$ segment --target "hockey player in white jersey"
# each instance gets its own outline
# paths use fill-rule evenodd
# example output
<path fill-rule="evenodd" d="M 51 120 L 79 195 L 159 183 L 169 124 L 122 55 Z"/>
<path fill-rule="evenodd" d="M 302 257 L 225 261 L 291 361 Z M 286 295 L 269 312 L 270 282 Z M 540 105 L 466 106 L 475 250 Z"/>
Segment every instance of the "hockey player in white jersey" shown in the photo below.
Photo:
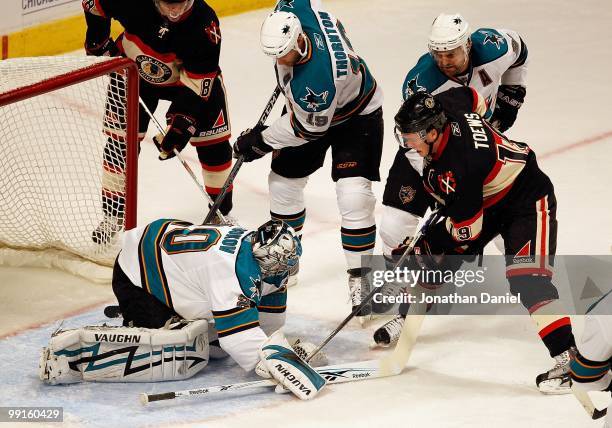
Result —
<path fill-rule="evenodd" d="M 501 132 L 505 132 L 513 125 L 525 97 L 528 57 L 527 46 L 516 31 L 504 29 L 479 28 L 472 33 L 468 22 L 459 14 L 448 14 L 442 13 L 433 21 L 428 42 L 429 52 L 421 56 L 416 64 L 407 74 L 402 89 L 402 96 L 405 101 L 413 92 L 424 91 L 434 95 L 455 87 L 468 86 L 474 88 L 485 100 L 484 110 L 480 110 L 480 106 L 474 106 L 474 110 Z M 419 219 L 433 202 L 420 182 L 424 159 L 414 151 L 400 147 L 389 172 L 383 197 L 383 211 L 380 228 L 380 234 L 383 245 L 383 253 L 389 256 L 394 248 L 398 247 L 407 236 L 413 236 Z M 403 317 L 397 317 L 377 332 L 380 337 L 377 342 L 392 343 L 396 340 L 403 324 Z"/>
<path fill-rule="evenodd" d="M 577 345 L 578 353 L 571 363 L 572 388 L 584 391 L 612 391 L 612 374 L 611 370 L 612 352 L 612 293 L 608 293 L 592 306 L 586 314 L 583 333 Z M 612 428 L 612 405 L 608 405 L 605 428 Z"/>
<path fill-rule="evenodd" d="M 294 351 L 278 329 L 284 324 L 288 270 L 298 261 L 301 251 L 299 239 L 288 225 L 280 221 L 269 221 L 256 231 L 249 231 L 237 226 L 196 225 L 172 219 L 161 219 L 125 233 L 123 247 L 115 264 L 113 276 L 113 290 L 118 300 L 125 327 L 92 326 L 55 333 L 41 358 L 41 378 L 49 383 L 67 383 L 85 380 L 130 382 L 187 379 L 207 365 L 208 358 L 225 352 L 248 372 L 258 366 L 257 373 L 277 379 L 284 386 L 288 371 L 298 382 L 285 386 L 303 399 L 311 399 L 326 382 L 294 353 L 304 355 L 309 350 L 299 343 Z M 284 363 L 277 362 L 282 355 Z"/>
<path fill-rule="evenodd" d="M 275 11 L 267 16 L 261 28 L 261 45 L 265 54 L 275 59 L 275 68 L 278 84 L 286 97 L 286 112 L 266 129 L 260 126 L 244 132 L 238 139 L 234 147 L 234 152 L 248 162 L 257 159 L 274 150 L 269 181 L 271 217 L 289 222 L 299 233 L 305 220 L 304 188 L 310 175 L 322 166 L 327 150 L 332 147 L 332 178 L 336 185 L 337 202 L 342 217 L 341 237 L 349 274 L 349 286 L 353 307 L 361 304 L 362 290 L 361 275 L 362 271 L 361 256 L 372 254 L 375 243 L 376 229 L 374 214 L 375 198 L 372 188 L 372 181 L 380 181 L 379 169 L 383 143 L 382 92 L 365 63 L 354 50 L 341 23 L 321 6 L 318 0 L 281 0 L 276 6 Z"/>

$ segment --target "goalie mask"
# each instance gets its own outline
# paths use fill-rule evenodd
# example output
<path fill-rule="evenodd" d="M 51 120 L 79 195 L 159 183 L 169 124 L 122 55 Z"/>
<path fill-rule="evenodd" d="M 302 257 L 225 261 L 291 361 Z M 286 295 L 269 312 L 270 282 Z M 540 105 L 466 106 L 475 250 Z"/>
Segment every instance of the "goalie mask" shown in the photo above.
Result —
<path fill-rule="evenodd" d="M 271 276 L 281 274 L 288 271 L 291 267 L 297 264 L 302 252 L 300 241 L 292 228 L 285 223 L 279 220 L 271 220 L 259 227 L 252 237 L 252 242 L 253 254 L 261 269 L 263 277 Z"/>
<path fill-rule="evenodd" d="M 286 55 L 294 49 L 303 57 L 308 52 L 307 43 L 302 51 L 298 42 L 299 37 L 303 32 L 301 24 L 297 16 L 293 13 L 281 11 L 274 11 L 266 17 L 262 25 L 260 33 L 260 42 L 263 52 L 267 55 L 276 58 L 280 58 Z M 303 39 L 307 42 L 308 38 Z"/>

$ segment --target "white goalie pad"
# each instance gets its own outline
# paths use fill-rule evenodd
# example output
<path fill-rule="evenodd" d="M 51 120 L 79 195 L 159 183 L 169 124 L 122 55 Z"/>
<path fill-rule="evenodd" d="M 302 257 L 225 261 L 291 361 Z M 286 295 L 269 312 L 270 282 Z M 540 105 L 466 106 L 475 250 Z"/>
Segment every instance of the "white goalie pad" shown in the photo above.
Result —
<path fill-rule="evenodd" d="M 86 381 L 111 382 L 150 382 L 185 379 L 191 377 L 207 365 L 209 357 L 208 324 L 206 320 L 187 321 L 183 320 L 160 329 L 154 329 L 106 326 L 87 326 L 76 329 L 59 330 L 52 335 L 48 347 L 43 348 L 40 359 L 39 373 L 40 379 L 49 384 L 62 384 Z"/>

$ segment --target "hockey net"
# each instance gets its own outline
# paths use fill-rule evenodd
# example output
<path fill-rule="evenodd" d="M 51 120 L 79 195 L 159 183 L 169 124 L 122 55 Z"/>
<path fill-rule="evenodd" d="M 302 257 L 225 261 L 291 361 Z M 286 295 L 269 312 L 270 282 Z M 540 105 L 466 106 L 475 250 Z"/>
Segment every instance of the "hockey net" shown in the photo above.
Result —
<path fill-rule="evenodd" d="M 19 58 L 0 61 L 0 265 L 40 265 L 58 267 L 94 280 L 98 275 L 90 264 L 82 264 L 84 260 L 107 267 L 100 272 L 104 281 L 120 248 L 122 231 L 134 227 L 136 222 L 136 197 L 138 118 L 138 76 L 134 65 L 127 59 L 66 55 L 53 57 Z"/>

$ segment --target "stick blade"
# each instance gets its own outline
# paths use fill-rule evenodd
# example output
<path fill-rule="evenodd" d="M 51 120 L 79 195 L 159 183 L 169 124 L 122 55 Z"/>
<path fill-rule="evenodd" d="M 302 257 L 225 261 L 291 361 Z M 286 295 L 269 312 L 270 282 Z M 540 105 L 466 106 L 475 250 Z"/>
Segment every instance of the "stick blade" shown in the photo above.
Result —
<path fill-rule="evenodd" d="M 595 420 L 599 419 L 603 417 L 607 414 L 607 408 L 601 409 L 599 409 L 595 408 L 592 415 L 592 419 Z"/>

